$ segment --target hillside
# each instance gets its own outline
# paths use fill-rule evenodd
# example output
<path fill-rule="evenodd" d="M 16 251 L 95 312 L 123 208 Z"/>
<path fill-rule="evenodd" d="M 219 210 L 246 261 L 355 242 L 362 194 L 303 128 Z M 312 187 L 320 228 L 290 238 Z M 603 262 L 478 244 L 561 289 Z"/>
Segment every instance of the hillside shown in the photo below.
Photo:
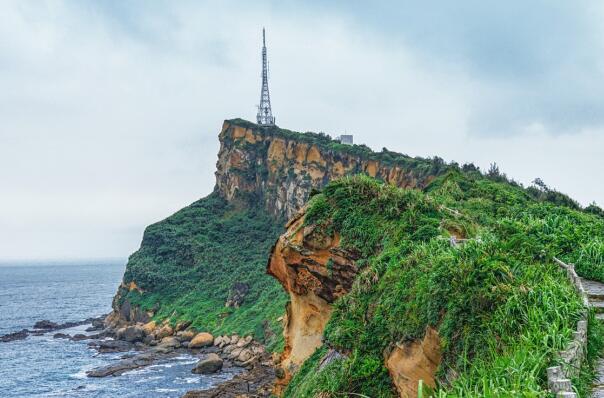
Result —
<path fill-rule="evenodd" d="M 406 389 L 396 375 L 403 352 L 423 351 L 423 379 L 437 386 L 438 394 L 460 396 L 540 396 L 544 394 L 546 366 L 556 360 L 555 354 L 569 339 L 583 306 L 562 272 L 551 262 L 554 255 L 575 265 L 580 275 L 604 282 L 604 219 L 595 205 L 584 210 L 568 197 L 542 185 L 524 188 L 494 170 L 483 176 L 473 165 L 446 164 L 439 158 L 414 158 L 384 150 L 377 153 L 362 145 L 345 146 L 321 134 L 293 132 L 275 127 L 266 128 L 238 119 L 225 122 L 221 131 L 214 192 L 145 230 L 140 249 L 129 258 L 123 281 L 115 297 L 109 321 L 113 326 L 146 321 L 192 322 L 194 328 L 216 334 L 229 333 L 250 334 L 281 354 L 279 390 L 292 397 L 339 396 L 353 393 L 386 398 Z"/>
<path fill-rule="evenodd" d="M 410 384 L 401 374 L 422 377 L 427 384 L 437 384 L 438 394 L 458 396 L 538 396 L 546 393 L 545 370 L 569 340 L 583 307 L 566 276 L 552 260 L 555 255 L 577 264 L 577 270 L 600 280 L 604 278 L 603 245 L 604 219 L 565 207 L 534 201 L 521 188 L 475 175 L 452 172 L 433 181 L 423 191 L 399 189 L 366 177 L 356 177 L 333 182 L 311 200 L 307 208 L 280 239 L 272 255 L 268 270 L 281 280 L 291 296 L 288 318 L 295 321 L 286 326 L 286 350 L 281 360 L 286 372 L 295 374 L 284 395 L 290 397 L 314 397 L 319 393 L 347 394 L 354 393 L 372 397 L 393 397 L 392 381 L 401 394 L 417 395 L 417 381 Z M 324 325 L 312 308 L 331 313 Z M 323 335 L 322 340 L 300 339 L 313 333 Z M 456 245 L 449 243 L 452 236 L 456 238 Z"/>
<path fill-rule="evenodd" d="M 129 258 L 124 278 L 113 303 L 114 311 L 112 322 L 146 322 L 150 320 L 191 321 L 196 328 L 214 333 L 236 332 L 242 334 L 252 334 L 271 348 L 281 341 L 281 329 L 277 320 L 282 315 L 287 296 L 274 279 L 266 275 L 264 270 L 270 247 L 282 232 L 285 221 L 305 204 L 312 190 L 321 188 L 329 181 L 345 175 L 363 173 L 391 181 L 401 186 L 423 186 L 436 175 L 447 170 L 441 159 L 417 159 L 389 152 L 374 153 L 368 147 L 342 145 L 324 135 L 311 133 L 301 134 L 275 127 L 261 128 L 251 123 L 238 119 L 225 122 L 219 136 L 221 145 L 218 157 L 214 192 L 164 220 L 150 226 L 145 230 L 140 249 Z M 237 306 L 224 306 L 232 295 L 241 296 L 242 302 Z"/>

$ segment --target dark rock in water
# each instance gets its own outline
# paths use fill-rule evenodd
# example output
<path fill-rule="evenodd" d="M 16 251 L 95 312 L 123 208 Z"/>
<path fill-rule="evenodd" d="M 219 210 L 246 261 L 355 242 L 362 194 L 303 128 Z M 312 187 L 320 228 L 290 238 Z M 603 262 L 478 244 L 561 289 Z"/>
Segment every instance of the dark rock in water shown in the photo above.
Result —
<path fill-rule="evenodd" d="M 96 342 L 92 342 L 88 345 L 94 346 L 101 353 L 120 352 L 124 352 L 129 351 L 134 348 L 133 344 L 125 341 L 117 340 L 103 340 Z"/>
<path fill-rule="evenodd" d="M 87 336 L 83 334 L 77 334 L 72 337 L 71 338 L 72 341 L 79 341 L 89 339 L 89 336 Z"/>
<path fill-rule="evenodd" d="M 249 290 L 249 284 L 237 282 L 232 286 L 230 291 L 229 296 L 225 304 L 226 307 L 230 307 L 239 308 L 243 302 Z"/>
<path fill-rule="evenodd" d="M 97 330 L 102 330 L 104 327 L 104 320 L 105 316 L 101 317 L 92 319 L 91 323 L 92 327 L 93 328 Z"/>
<path fill-rule="evenodd" d="M 22 329 L 21 331 L 16 332 L 7 334 L 0 336 L 0 342 L 7 342 L 19 340 L 22 340 L 28 337 L 30 331 L 26 329 Z"/>
<path fill-rule="evenodd" d="M 150 365 L 158 358 L 152 353 L 146 353 L 122 360 L 117 363 L 86 372 L 88 377 L 98 377 L 115 376 L 120 375 L 125 372 L 134 369 Z"/>
<path fill-rule="evenodd" d="M 101 330 L 104 326 L 103 322 L 104 316 L 96 318 L 88 318 L 84 320 L 75 322 L 67 322 L 60 324 L 47 320 L 42 320 L 35 323 L 34 328 L 39 330 L 34 332 L 32 333 L 44 333 L 40 331 L 48 331 L 64 329 L 85 325 L 91 323 L 93 326 L 94 330 Z"/>
<path fill-rule="evenodd" d="M 194 369 L 192 369 L 192 373 L 201 374 L 208 374 L 215 373 L 222 369 L 223 365 L 223 361 L 218 355 L 214 353 L 210 353 L 204 358 L 199 361 Z"/>
<path fill-rule="evenodd" d="M 61 333 L 57 333 L 53 335 L 53 338 L 58 339 L 69 339 L 71 336 L 67 334 Z"/>
<path fill-rule="evenodd" d="M 35 323 L 34 326 L 35 329 L 46 329 L 50 330 L 55 329 L 60 325 L 58 323 L 52 322 L 48 320 L 42 320 Z"/>

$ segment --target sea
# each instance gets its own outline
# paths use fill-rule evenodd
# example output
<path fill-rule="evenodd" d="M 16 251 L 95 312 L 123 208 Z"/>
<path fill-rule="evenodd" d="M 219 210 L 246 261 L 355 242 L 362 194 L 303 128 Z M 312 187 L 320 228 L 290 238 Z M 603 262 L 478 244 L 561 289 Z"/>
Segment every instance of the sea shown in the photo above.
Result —
<path fill-rule="evenodd" d="M 120 376 L 111 376 L 104 378 L 90 378 L 86 376 L 86 371 L 118 361 L 125 353 L 100 354 L 87 346 L 88 341 L 73 341 L 53 338 L 54 332 L 41 336 L 30 336 L 24 340 L 0 343 L 0 398 L 78 397 L 85 398 L 173 398 L 181 397 L 188 390 L 210 388 L 233 377 L 233 373 L 226 371 L 211 376 L 191 374 L 191 370 L 199 358 L 189 354 L 184 354 L 152 365 L 148 367 L 127 372 Z M 14 263 L 0 263 L 0 336 L 26 328 L 31 329 L 36 321 L 47 320 L 59 323 L 80 321 L 92 317 L 96 317 L 110 312 L 112 298 L 115 293 L 124 271 L 124 261 L 103 260 L 105 261 Z M 58 331 L 69 334 L 84 333 L 88 325 Z"/>

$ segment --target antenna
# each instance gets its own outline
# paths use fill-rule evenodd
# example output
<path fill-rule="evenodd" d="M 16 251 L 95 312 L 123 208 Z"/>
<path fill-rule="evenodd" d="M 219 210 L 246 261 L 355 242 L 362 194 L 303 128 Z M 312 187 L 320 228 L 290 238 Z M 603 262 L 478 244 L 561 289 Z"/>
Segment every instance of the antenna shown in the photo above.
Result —
<path fill-rule="evenodd" d="M 257 123 L 264 126 L 271 126 L 275 125 L 275 118 L 272 114 L 268 84 L 268 62 L 266 44 L 265 28 L 263 26 L 262 37 L 263 42 L 262 51 L 262 82 L 260 100 L 260 105 L 258 106 Z"/>

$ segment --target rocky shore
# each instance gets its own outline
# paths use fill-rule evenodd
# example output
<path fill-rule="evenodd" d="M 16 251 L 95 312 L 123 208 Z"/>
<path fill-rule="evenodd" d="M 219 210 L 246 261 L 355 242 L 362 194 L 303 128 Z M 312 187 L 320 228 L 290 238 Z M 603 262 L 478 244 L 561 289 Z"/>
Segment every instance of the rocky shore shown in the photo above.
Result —
<path fill-rule="evenodd" d="M 0 342 L 7 342 L 25 339 L 29 336 L 37 336 L 54 333 L 52 338 L 76 341 L 89 340 L 88 346 L 100 354 L 109 353 L 124 353 L 119 359 L 113 363 L 86 372 L 87 376 L 96 378 L 120 375 L 128 371 L 148 366 L 187 353 L 199 358 L 198 362 L 190 369 L 193 374 L 214 374 L 226 369 L 236 368 L 240 370 L 233 379 L 208 390 L 189 391 L 184 398 L 269 397 L 274 384 L 275 376 L 273 358 L 259 342 L 253 340 L 252 336 L 224 335 L 215 337 L 209 333 L 196 331 L 187 323 L 179 323 L 173 327 L 167 323 L 157 324 L 154 320 L 146 323 L 126 324 L 114 321 L 110 315 L 80 321 L 60 324 L 46 320 L 39 321 L 31 328 L 0 336 Z M 88 324 L 92 325 L 86 329 L 87 334 L 79 333 L 72 335 L 57 331 Z"/>
<path fill-rule="evenodd" d="M 168 359 L 186 352 L 200 358 L 190 371 L 195 374 L 210 374 L 234 367 L 242 369 L 233 379 L 209 390 L 190 391 L 185 396 L 186 398 L 233 397 L 269 397 L 275 380 L 275 370 L 272 356 L 267 352 L 262 344 L 253 340 L 252 336 L 225 335 L 217 336 L 190 327 L 190 323 L 182 322 L 173 326 L 166 322 L 159 324 L 154 321 L 143 323 L 124 323 L 123 319 L 110 316 L 105 320 L 105 334 L 114 338 L 89 342 L 89 345 L 99 352 L 126 352 L 122 359 L 113 364 L 86 372 L 89 377 L 117 376 L 129 370 L 148 366 L 160 360 Z"/>

